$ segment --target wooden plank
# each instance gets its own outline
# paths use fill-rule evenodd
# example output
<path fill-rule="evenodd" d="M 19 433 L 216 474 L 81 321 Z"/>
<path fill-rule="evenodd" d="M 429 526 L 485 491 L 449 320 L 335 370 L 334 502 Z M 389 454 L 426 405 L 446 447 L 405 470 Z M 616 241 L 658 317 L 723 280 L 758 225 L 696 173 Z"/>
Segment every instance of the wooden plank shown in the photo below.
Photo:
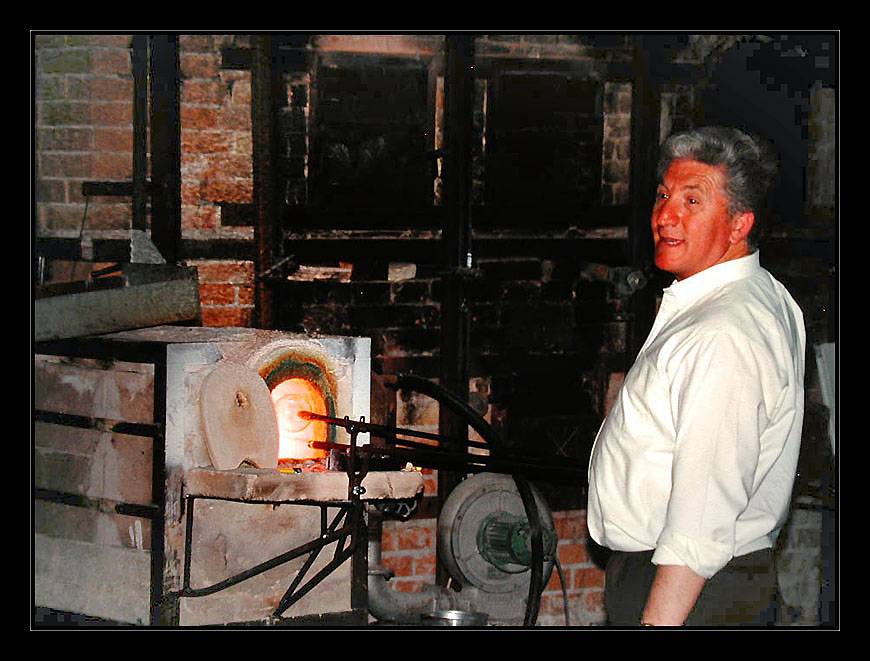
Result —
<path fill-rule="evenodd" d="M 342 501 L 347 499 L 348 478 L 345 473 L 334 471 L 322 472 L 284 473 L 274 470 L 243 468 L 227 471 L 222 471 L 206 468 L 197 468 L 187 472 L 185 476 L 185 494 L 189 495 L 257 502 L 289 502 L 310 500 L 319 502 Z M 423 474 L 413 471 L 385 471 L 369 472 L 361 484 L 366 490 L 362 500 L 404 499 L 411 498 L 423 490 Z"/>
<path fill-rule="evenodd" d="M 147 624 L 149 620 L 150 575 L 150 553 L 146 551 L 108 546 L 74 540 L 57 538 L 38 533 L 34 537 L 34 605 L 122 622 L 137 624 Z"/>

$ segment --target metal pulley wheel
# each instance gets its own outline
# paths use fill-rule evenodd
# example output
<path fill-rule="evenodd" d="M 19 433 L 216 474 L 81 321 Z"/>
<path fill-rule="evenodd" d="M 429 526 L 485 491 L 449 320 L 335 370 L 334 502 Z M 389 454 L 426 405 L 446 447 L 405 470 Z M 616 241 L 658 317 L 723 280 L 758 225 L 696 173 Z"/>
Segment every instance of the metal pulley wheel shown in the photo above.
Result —
<path fill-rule="evenodd" d="M 438 520 L 437 542 L 440 556 L 453 579 L 464 586 L 473 586 L 486 593 L 527 593 L 530 580 L 531 552 L 531 532 L 522 500 L 511 476 L 491 473 L 481 473 L 466 479 L 455 488 L 445 502 Z M 539 514 L 543 540 L 542 584 L 546 585 L 553 569 L 557 539 L 550 510 L 539 491 L 532 487 Z"/>

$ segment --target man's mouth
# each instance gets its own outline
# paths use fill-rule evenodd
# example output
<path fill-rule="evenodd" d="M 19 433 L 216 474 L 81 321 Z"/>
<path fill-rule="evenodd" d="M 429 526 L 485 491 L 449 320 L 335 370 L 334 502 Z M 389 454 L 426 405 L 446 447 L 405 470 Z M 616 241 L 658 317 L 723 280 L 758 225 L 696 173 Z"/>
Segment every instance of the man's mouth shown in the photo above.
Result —
<path fill-rule="evenodd" d="M 674 247 L 684 242 L 678 239 L 670 238 L 661 238 L 659 243 L 670 247 Z"/>

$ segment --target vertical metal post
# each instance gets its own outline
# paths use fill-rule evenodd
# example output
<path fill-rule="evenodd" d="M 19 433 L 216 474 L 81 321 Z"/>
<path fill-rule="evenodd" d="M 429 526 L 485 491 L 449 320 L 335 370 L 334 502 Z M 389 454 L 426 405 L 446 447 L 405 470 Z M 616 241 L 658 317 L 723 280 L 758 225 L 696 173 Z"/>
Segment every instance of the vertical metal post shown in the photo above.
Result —
<path fill-rule="evenodd" d="M 470 319 L 466 281 L 460 271 L 471 266 L 471 176 L 474 84 L 474 36 L 464 35 L 447 35 L 444 90 L 445 102 L 444 127 L 445 149 L 443 180 L 444 223 L 442 237 L 445 259 L 446 274 L 443 281 L 441 308 L 441 385 L 464 402 L 468 400 Z M 450 438 L 467 439 L 467 422 L 442 405 L 439 414 L 439 434 Z M 441 505 L 461 479 L 460 475 L 446 471 L 438 471 L 438 494 Z M 449 577 L 441 562 L 437 564 L 436 581 L 443 586 Z M 450 450 L 462 451 L 461 447 Z"/>
<path fill-rule="evenodd" d="M 637 37 L 634 50 L 631 120 L 630 191 L 632 203 L 628 231 L 627 259 L 630 265 L 640 268 L 652 263 L 653 256 L 650 219 L 656 184 L 656 165 L 658 152 L 660 128 L 660 93 L 651 73 L 650 55 L 643 37 Z M 651 327 L 655 316 L 655 292 L 652 287 L 645 287 L 634 293 L 630 302 L 632 318 L 628 334 L 626 351 L 627 367 L 633 362 Z"/>
<path fill-rule="evenodd" d="M 178 35 L 163 35 L 151 36 L 151 132 L 152 176 L 152 241 L 169 264 L 177 263 L 181 257 L 181 191 L 180 154 L 180 74 L 178 46 Z"/>
<path fill-rule="evenodd" d="M 133 159 L 132 166 L 133 186 L 132 209 L 132 229 L 145 231 L 147 227 L 146 209 L 147 205 L 147 142 L 148 114 L 148 35 L 138 34 L 133 36 L 132 49 L 134 102 L 133 109 Z"/>
<path fill-rule="evenodd" d="M 276 158 L 276 108 L 280 75 L 276 60 L 276 50 L 273 36 L 261 35 L 252 38 L 253 50 L 251 70 L 252 99 L 253 175 L 253 199 L 256 215 L 254 229 L 254 239 L 256 247 L 255 278 L 255 326 L 262 328 L 273 328 L 275 323 L 272 292 L 268 284 L 259 276 L 272 266 L 282 247 L 282 237 L 280 215 L 282 206 L 278 197 Z"/>
<path fill-rule="evenodd" d="M 155 429 L 152 446 L 152 501 L 156 506 L 157 511 L 151 523 L 151 624 L 172 626 L 178 624 L 177 599 L 164 600 L 165 589 L 164 580 L 166 510 L 167 512 L 165 453 L 167 371 L 166 348 L 163 347 L 161 356 L 154 363 L 154 378 L 153 389 L 154 405 L 153 412 Z"/>

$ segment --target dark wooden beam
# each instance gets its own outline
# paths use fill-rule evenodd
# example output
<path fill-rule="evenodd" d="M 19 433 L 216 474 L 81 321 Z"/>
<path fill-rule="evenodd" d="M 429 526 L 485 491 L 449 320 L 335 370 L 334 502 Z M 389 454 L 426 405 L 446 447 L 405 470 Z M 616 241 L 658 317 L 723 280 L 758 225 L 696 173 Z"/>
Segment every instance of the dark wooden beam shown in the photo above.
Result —
<path fill-rule="evenodd" d="M 151 36 L 151 123 L 152 185 L 151 218 L 152 241 L 169 264 L 177 263 L 181 257 L 181 186 L 180 153 L 180 74 L 178 40 L 178 35 L 158 35 Z"/>
<path fill-rule="evenodd" d="M 255 325 L 261 328 L 272 328 L 274 324 L 273 303 L 273 294 L 266 281 L 259 276 L 271 268 L 277 259 L 282 247 L 279 215 L 281 208 L 278 196 L 276 153 L 277 138 L 276 125 L 277 106 L 281 81 L 275 63 L 276 51 L 274 37 L 267 35 L 260 35 L 253 38 L 253 48 L 251 68 L 252 99 L 253 177 L 255 259 L 255 302 L 254 315 Z"/>
<path fill-rule="evenodd" d="M 660 93 L 657 79 L 652 74 L 652 68 L 662 52 L 639 35 L 635 40 L 633 67 L 634 73 L 632 92 L 631 125 L 630 181 L 631 209 L 628 228 L 627 257 L 629 265 L 641 268 L 651 265 L 653 260 L 653 250 L 650 226 L 650 217 L 656 184 L 656 165 L 658 154 L 660 123 Z M 650 330 L 655 316 L 655 291 L 650 285 L 634 293 L 630 301 L 632 321 L 627 339 L 626 355 L 627 365 L 632 363 Z"/>
<path fill-rule="evenodd" d="M 443 202 L 446 210 L 442 238 L 446 271 L 441 306 L 441 385 L 461 401 L 468 401 L 470 322 L 470 313 L 463 269 L 471 268 L 471 213 L 473 112 L 474 104 L 474 37 L 466 35 L 448 35 L 446 39 L 445 96 L 445 115 L 444 120 L 445 152 L 443 174 Z M 468 422 L 442 405 L 439 410 L 439 434 L 448 438 L 467 439 Z M 438 496 L 442 504 L 463 477 L 455 472 L 438 470 Z M 440 561 L 436 571 L 438 584 L 444 585 L 450 577 Z M 464 451 L 458 447 L 453 451 Z"/>

